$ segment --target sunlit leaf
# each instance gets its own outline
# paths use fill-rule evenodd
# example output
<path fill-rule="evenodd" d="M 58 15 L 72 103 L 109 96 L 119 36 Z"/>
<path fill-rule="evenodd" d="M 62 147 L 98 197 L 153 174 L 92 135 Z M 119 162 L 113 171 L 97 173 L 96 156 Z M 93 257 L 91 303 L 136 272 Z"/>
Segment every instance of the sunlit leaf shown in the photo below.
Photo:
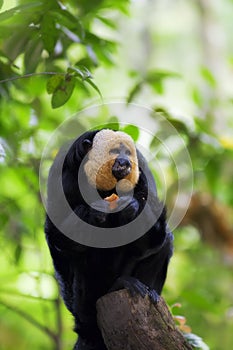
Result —
<path fill-rule="evenodd" d="M 213 74 L 210 69 L 206 67 L 202 67 L 201 69 L 201 73 L 203 77 L 210 86 L 214 88 L 215 86 L 216 88 L 216 80 Z"/>
<path fill-rule="evenodd" d="M 153 70 L 148 72 L 146 78 L 145 77 L 145 82 L 146 82 L 153 88 L 156 93 L 161 94 L 162 94 L 164 90 L 163 85 L 163 80 L 167 79 L 168 78 L 180 78 L 180 75 L 176 73 L 168 71 Z"/>
<path fill-rule="evenodd" d="M 117 26 L 116 22 L 112 20 L 102 16 L 97 15 L 97 18 L 107 26 L 113 29 L 116 29 L 117 27 Z"/>
<path fill-rule="evenodd" d="M 203 102 L 203 97 L 199 88 L 195 87 L 192 90 L 192 98 L 194 102 L 197 106 L 202 106 Z"/>
<path fill-rule="evenodd" d="M 165 79 L 168 78 L 180 78 L 180 74 L 173 72 L 169 71 L 153 70 L 147 73 L 146 79 L 148 82 L 152 82 Z"/>
<path fill-rule="evenodd" d="M 127 100 L 128 103 L 132 102 L 136 95 L 140 92 L 142 88 L 143 82 L 140 82 L 138 83 L 133 87 L 129 93 Z"/>
<path fill-rule="evenodd" d="M 139 128 L 136 126 L 131 124 L 126 126 L 123 129 L 123 131 L 131 136 L 135 142 L 138 140 L 140 133 Z"/>
<path fill-rule="evenodd" d="M 108 129 L 115 130 L 115 131 L 119 130 L 120 126 L 119 121 L 117 116 L 111 116 L 107 121 L 106 123 L 98 125 L 98 128 L 101 129 L 103 128 Z"/>
<path fill-rule="evenodd" d="M 1 170 L 0 181 L 2 185 L 1 190 L 1 195 L 4 196 L 14 199 L 22 197 L 26 192 L 26 186 L 25 181 L 21 178 L 19 174 L 20 174 L 19 169 L 16 167 L 9 167 L 11 168 L 3 167 L 5 168 L 1 168 Z"/>
<path fill-rule="evenodd" d="M 233 150 L 233 141 L 232 137 L 226 136 L 221 136 L 219 139 L 220 144 L 226 149 Z"/>
<path fill-rule="evenodd" d="M 39 2 L 31 2 L 24 5 L 20 5 L 13 8 L 9 10 L 3 11 L 5 12 L 0 13 L 0 22 L 1 22 L 7 19 L 11 18 L 16 14 L 20 12 L 22 12 L 28 9 L 31 9 L 36 7 L 41 6 L 41 1 L 37 1 Z"/>

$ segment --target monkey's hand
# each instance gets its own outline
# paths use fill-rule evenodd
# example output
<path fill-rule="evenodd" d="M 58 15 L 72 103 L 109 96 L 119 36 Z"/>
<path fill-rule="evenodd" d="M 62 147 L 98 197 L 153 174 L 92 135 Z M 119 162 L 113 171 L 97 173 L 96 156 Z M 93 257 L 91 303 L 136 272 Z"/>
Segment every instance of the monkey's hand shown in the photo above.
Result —
<path fill-rule="evenodd" d="M 109 215 L 113 214 L 118 216 L 121 224 L 125 224 L 135 219 L 137 215 L 139 208 L 139 204 L 136 199 L 129 196 L 123 196 L 118 199 L 114 201 L 116 204 L 114 209 L 109 206 L 109 202 L 101 199 L 96 201 L 91 204 L 90 208 L 90 212 L 89 214 L 92 222 L 91 223 L 95 225 L 101 225 L 105 223 L 108 219 Z"/>
<path fill-rule="evenodd" d="M 116 200 L 117 206 L 113 212 L 118 212 L 121 217 L 124 221 L 132 221 L 137 215 L 139 208 L 139 204 L 137 200 L 136 199 L 129 196 L 123 196 Z"/>
<path fill-rule="evenodd" d="M 138 280 L 137 278 L 129 276 L 125 276 L 123 277 L 119 277 L 115 282 L 109 291 L 110 292 L 111 292 L 123 289 L 127 289 L 131 295 L 133 297 L 138 294 L 142 296 L 144 298 L 147 294 L 152 302 L 152 303 L 156 304 L 159 300 L 159 296 L 155 290 L 150 288 Z"/>
<path fill-rule="evenodd" d="M 92 218 L 93 224 L 100 224 L 104 223 L 107 219 L 107 217 L 110 212 L 109 203 L 106 201 L 101 199 L 92 203 L 90 207 L 90 217 Z"/>

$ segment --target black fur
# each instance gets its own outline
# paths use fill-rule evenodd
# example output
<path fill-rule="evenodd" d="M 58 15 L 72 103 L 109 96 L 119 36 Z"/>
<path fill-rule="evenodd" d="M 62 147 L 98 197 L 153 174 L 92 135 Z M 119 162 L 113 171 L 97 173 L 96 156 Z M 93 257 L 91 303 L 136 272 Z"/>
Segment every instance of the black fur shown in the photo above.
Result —
<path fill-rule="evenodd" d="M 74 316 L 75 320 L 75 329 L 79 337 L 74 349 L 81 350 L 105 350 L 106 348 L 96 322 L 96 300 L 110 291 L 126 288 L 133 294 L 138 293 L 145 297 L 147 293 L 155 303 L 158 296 L 161 292 L 166 278 L 168 262 L 172 254 L 172 245 L 173 237 L 166 224 L 166 214 L 157 197 L 156 188 L 153 178 L 142 155 L 138 152 L 140 175 L 139 181 L 134 190 L 134 195 L 132 199 L 126 194 L 120 197 L 118 207 L 128 201 L 128 205 L 123 210 L 116 213 L 105 213 L 97 211 L 108 204 L 103 200 L 96 200 L 96 209 L 91 208 L 83 199 L 78 185 L 78 172 L 82 171 L 81 162 L 91 146 L 92 141 L 97 131 L 90 131 L 81 136 L 73 143 L 68 152 L 63 165 L 62 180 L 65 195 L 73 211 L 85 221 L 93 225 L 93 231 L 97 227 L 116 227 L 121 226 L 135 219 L 141 213 L 147 201 L 148 205 L 146 214 L 148 218 L 152 217 L 156 212 L 161 211 L 159 218 L 144 235 L 131 243 L 119 247 L 109 248 L 94 248 L 79 244 L 66 236 L 59 231 L 47 215 L 45 226 L 46 237 L 54 265 L 62 296 L 67 307 Z M 50 171 L 48 183 L 48 211 L 53 210 L 59 218 L 61 225 L 67 228 L 70 224 L 78 231 L 82 230 L 81 226 L 75 227 L 75 222 L 69 222 L 66 211 L 59 207 L 60 195 L 57 185 L 61 178 L 58 169 L 64 149 L 58 154 Z M 110 192 L 99 192 L 103 199 L 112 193 Z M 86 189 L 90 187 L 86 179 Z"/>

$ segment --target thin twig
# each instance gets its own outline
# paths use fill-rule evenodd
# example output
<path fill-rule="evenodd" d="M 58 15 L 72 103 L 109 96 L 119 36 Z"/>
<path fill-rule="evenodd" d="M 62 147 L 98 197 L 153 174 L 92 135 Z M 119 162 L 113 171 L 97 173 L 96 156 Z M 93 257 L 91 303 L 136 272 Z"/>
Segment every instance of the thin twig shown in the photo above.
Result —
<path fill-rule="evenodd" d="M 6 308 L 14 312 L 25 319 L 26 320 L 38 329 L 45 333 L 48 336 L 54 341 L 56 342 L 57 340 L 57 335 L 47 327 L 43 325 L 32 317 L 32 316 L 28 314 L 22 310 L 14 306 L 10 305 L 4 301 L 0 299 L 0 304 L 1 304 Z"/>
<path fill-rule="evenodd" d="M 29 73 L 22 76 L 18 76 L 5 79 L 1 80 L 0 79 L 0 84 L 16 80 L 26 78 L 35 77 L 33 76 L 49 75 L 55 75 L 57 74 L 64 75 L 65 77 L 66 73 L 56 72 L 41 72 L 39 73 Z"/>
<path fill-rule="evenodd" d="M 61 337 L 63 329 L 62 319 L 61 308 L 61 300 L 59 296 L 55 299 L 55 301 L 56 317 L 57 331 L 57 335 L 56 350 L 61 350 L 62 348 L 62 337 Z"/>
<path fill-rule="evenodd" d="M 5 294 L 10 295 L 14 297 L 19 297 L 41 301 L 50 302 L 54 302 L 56 301 L 55 297 L 54 299 L 50 298 L 46 298 L 38 296 L 39 297 L 28 294 L 24 294 L 9 290 L 5 289 L 0 289 L 0 294 Z"/>

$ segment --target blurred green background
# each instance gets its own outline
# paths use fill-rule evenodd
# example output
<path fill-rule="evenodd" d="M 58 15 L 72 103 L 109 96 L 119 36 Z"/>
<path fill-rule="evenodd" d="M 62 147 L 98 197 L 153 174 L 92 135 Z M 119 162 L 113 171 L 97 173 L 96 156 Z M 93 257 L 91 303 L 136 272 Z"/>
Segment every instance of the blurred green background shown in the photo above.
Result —
<path fill-rule="evenodd" d="M 150 108 L 155 116 L 161 116 L 177 130 L 191 156 L 194 175 L 194 190 L 189 209 L 175 232 L 175 253 L 170 265 L 168 277 L 163 295 L 170 306 L 180 302 L 181 308 L 173 308 L 174 315 L 184 315 L 193 333 L 200 335 L 212 350 L 232 349 L 233 343 L 233 178 L 233 123 L 232 112 L 233 94 L 232 85 L 233 63 L 233 2 L 229 0 L 218 1 L 152 0 L 131 1 L 115 0 L 91 0 L 35 1 L 20 0 L 16 1 L 0 1 L 0 234 L 0 350 L 19 349 L 71 349 L 75 340 L 72 318 L 60 300 L 50 257 L 44 237 L 43 226 L 45 213 L 39 190 L 39 169 L 42 152 L 53 131 L 63 122 L 86 107 L 105 102 L 131 102 Z M 167 176 L 167 191 L 166 202 L 169 209 L 176 193 L 178 177 L 171 164 L 166 161 L 166 154 L 160 154 Z M 107 111 L 96 118 L 95 124 L 114 123 L 115 127 L 119 127 L 118 115 L 113 115 Z M 80 114 L 76 121 L 80 131 L 92 126 L 93 118 Z M 140 136 L 140 131 L 136 127 L 128 129 L 136 140 Z M 156 137 L 149 145 L 151 152 L 156 151 Z M 164 192 L 158 179 L 159 194 Z M 156 168 L 151 167 L 157 177 Z"/>

